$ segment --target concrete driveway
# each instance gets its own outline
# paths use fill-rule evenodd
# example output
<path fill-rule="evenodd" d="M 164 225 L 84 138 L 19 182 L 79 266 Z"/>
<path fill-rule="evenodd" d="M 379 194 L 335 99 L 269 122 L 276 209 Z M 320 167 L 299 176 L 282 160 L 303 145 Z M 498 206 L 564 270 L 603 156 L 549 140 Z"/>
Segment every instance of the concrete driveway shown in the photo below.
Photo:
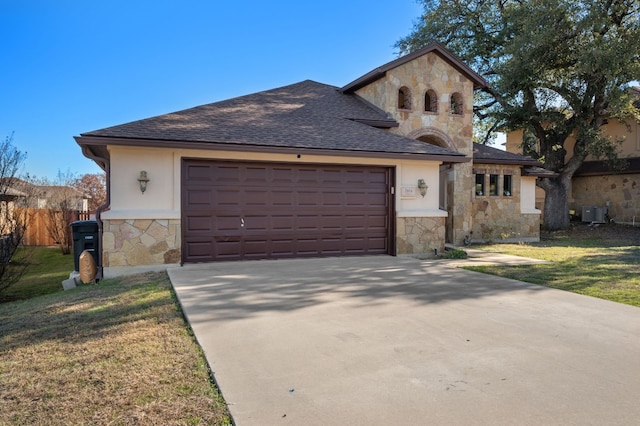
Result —
<path fill-rule="evenodd" d="M 411 258 L 379 256 L 367 257 L 216 263 L 170 269 L 169 274 L 185 313 L 203 349 L 237 425 L 629 425 L 640 423 L 640 312 L 638 308 L 454 268 L 447 261 L 423 261 Z"/>

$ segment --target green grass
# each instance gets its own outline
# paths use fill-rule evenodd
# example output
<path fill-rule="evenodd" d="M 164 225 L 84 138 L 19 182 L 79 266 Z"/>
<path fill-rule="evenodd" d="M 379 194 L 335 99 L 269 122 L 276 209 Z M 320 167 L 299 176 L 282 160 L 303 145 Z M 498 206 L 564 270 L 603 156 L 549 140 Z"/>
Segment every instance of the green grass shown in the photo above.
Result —
<path fill-rule="evenodd" d="M 179 308 L 166 273 L 150 273 L 112 280 L 24 300 L 0 304 L 0 413 L 0 425 L 61 425 L 76 424 L 117 425 L 133 424 L 144 425 L 222 425 L 231 423 L 225 403 L 214 385 L 205 358 Z"/>
<path fill-rule="evenodd" d="M 61 282 L 69 277 L 69 275 L 74 269 L 74 260 L 72 254 L 66 255 L 62 255 L 60 249 L 56 248 L 42 247 L 28 247 L 19 249 L 23 251 L 17 258 L 27 257 L 29 263 L 25 275 L 15 284 L 4 291 L 0 296 L 0 303 L 9 301 L 24 300 L 40 295 L 48 294 L 63 291 Z M 25 250 L 30 253 L 24 253 Z"/>
<path fill-rule="evenodd" d="M 618 225 L 606 225 L 596 228 L 592 228 L 585 225 L 574 225 L 570 231 L 544 234 L 540 243 L 522 244 L 496 244 L 478 247 L 485 250 L 551 261 L 550 264 L 506 266 L 484 266 L 466 267 L 468 269 L 582 294 L 640 307 L 640 229 Z"/>

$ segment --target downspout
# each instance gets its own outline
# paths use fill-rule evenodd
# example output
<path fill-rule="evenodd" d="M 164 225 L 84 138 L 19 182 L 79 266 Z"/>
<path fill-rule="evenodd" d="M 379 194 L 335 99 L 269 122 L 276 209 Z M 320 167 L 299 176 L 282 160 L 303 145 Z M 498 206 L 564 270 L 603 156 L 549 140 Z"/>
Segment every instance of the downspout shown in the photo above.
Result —
<path fill-rule="evenodd" d="M 105 184 L 106 182 L 106 196 L 105 203 L 96 209 L 96 221 L 98 225 L 98 240 L 97 249 L 98 255 L 97 276 L 96 275 L 97 280 L 103 279 L 103 255 L 102 251 L 103 243 L 103 223 L 101 219 L 101 214 L 110 207 L 110 163 L 109 159 L 98 156 L 92 153 L 87 146 L 82 146 L 83 155 L 97 163 L 98 165 L 103 164 L 104 167 L 100 167 L 106 172 Z"/>

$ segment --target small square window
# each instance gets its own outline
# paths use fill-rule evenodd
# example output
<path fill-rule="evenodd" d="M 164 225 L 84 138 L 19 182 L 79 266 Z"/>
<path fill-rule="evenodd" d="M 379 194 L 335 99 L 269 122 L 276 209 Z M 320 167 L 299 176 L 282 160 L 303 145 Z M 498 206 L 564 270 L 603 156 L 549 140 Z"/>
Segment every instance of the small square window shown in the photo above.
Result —
<path fill-rule="evenodd" d="M 490 193 L 491 196 L 497 196 L 498 194 L 498 179 L 499 175 L 491 174 L 489 179 Z"/>
<path fill-rule="evenodd" d="M 511 196 L 513 192 L 512 191 L 512 176 L 510 175 L 504 175 L 503 180 L 503 195 L 506 196 Z"/>
<path fill-rule="evenodd" d="M 480 196 L 484 195 L 485 189 L 485 175 L 483 174 L 476 174 L 475 191 L 475 195 Z"/>

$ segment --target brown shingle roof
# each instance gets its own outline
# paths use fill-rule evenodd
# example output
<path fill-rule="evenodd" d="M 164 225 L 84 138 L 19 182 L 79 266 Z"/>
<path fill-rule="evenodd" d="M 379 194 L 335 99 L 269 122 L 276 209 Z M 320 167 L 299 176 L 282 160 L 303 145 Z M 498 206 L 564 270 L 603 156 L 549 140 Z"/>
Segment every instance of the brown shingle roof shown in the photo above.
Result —
<path fill-rule="evenodd" d="M 494 148 L 484 145 L 473 143 L 473 159 L 474 163 L 506 164 L 509 165 L 537 166 L 538 167 L 542 165 L 538 161 L 530 157 L 505 151 Z"/>
<path fill-rule="evenodd" d="M 88 144 L 82 139 L 99 138 L 104 144 L 117 143 L 132 145 L 145 145 L 144 140 L 169 141 L 177 144 L 226 146 L 230 149 L 253 147 L 257 148 L 264 147 L 329 150 L 333 151 L 432 155 L 464 158 L 464 155 L 442 148 L 394 134 L 375 127 L 392 128 L 398 124 L 383 112 L 355 95 L 341 93 L 336 87 L 307 80 L 300 83 L 189 109 L 90 132 L 82 134 L 77 140 L 80 145 Z"/>

